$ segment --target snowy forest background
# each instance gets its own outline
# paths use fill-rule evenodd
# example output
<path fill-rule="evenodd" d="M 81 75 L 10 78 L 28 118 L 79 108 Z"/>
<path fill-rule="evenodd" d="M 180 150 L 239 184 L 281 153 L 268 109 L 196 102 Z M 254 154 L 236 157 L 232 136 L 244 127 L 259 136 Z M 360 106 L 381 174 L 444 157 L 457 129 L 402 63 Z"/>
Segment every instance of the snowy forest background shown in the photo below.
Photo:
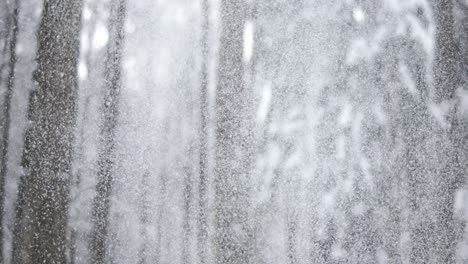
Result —
<path fill-rule="evenodd" d="M 468 0 L 98 0 L 0 0 L 0 8 L 0 155 L 0 263 L 26 264 L 49 263 L 139 263 L 214 263 L 218 264 L 279 263 L 468 263 L 468 188 L 466 181 L 468 162 Z"/>

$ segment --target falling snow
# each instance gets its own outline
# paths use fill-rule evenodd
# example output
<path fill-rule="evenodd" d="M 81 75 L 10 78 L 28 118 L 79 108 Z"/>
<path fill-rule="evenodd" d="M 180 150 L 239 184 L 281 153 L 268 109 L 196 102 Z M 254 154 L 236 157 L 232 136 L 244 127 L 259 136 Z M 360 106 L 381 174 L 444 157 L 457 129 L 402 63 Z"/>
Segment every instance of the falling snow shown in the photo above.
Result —
<path fill-rule="evenodd" d="M 48 263 L 137 264 L 161 263 L 202 264 L 301 264 L 468 263 L 468 184 L 468 1 L 460 0 L 157 0 L 127 0 L 25 1 L 13 0 L 0 2 L 0 148 L 0 212 L 0 263 L 23 264 Z"/>

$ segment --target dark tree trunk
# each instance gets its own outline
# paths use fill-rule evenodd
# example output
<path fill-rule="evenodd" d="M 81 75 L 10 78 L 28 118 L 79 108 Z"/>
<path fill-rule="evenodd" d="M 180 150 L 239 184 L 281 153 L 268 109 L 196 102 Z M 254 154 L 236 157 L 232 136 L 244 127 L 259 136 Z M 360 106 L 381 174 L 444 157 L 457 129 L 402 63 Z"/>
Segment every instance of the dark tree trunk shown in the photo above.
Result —
<path fill-rule="evenodd" d="M 5 74 L 5 70 L 9 64 L 9 60 L 8 56 L 9 48 L 10 35 L 12 32 L 12 15 L 8 7 L 9 7 L 8 2 L 4 1 L 0 3 L 1 12 L 0 15 L 4 21 L 3 26 L 0 30 L 1 49 L 0 66 L 0 85 L 2 85 L 4 78 L 10 73 L 6 72 Z"/>
<path fill-rule="evenodd" d="M 457 62 L 458 49 L 455 34 L 454 7 L 453 0 L 434 0 L 433 2 L 434 16 L 436 29 L 435 40 L 434 75 L 435 95 L 436 102 L 453 98 L 458 78 L 458 73 L 457 69 L 458 61 Z"/>
<path fill-rule="evenodd" d="M 457 39 L 459 44 L 461 63 L 461 74 L 462 80 L 465 85 L 468 83 L 468 2 L 462 0 L 458 0 L 454 10 L 458 10 L 458 15 L 457 19 L 459 26 L 457 29 L 458 33 L 458 37 Z"/>
<path fill-rule="evenodd" d="M 221 33 L 218 76 L 218 87 L 216 97 L 216 125 L 215 129 L 216 141 L 214 181 L 215 195 L 215 246 L 216 264 L 251 263 L 251 250 L 253 245 L 251 228 L 249 222 L 249 185 L 252 154 L 250 153 L 252 132 L 249 104 L 250 95 L 244 84 L 243 52 L 244 6 L 243 0 L 222 0 L 221 5 Z"/>
<path fill-rule="evenodd" d="M 3 102 L 3 111 L 2 144 L 1 143 L 2 148 L 0 168 L 0 263 L 3 263 L 3 246 L 4 242 L 3 229 L 4 205 L 5 199 L 5 183 L 7 175 L 8 163 L 8 154 L 10 130 L 11 116 L 10 111 L 15 77 L 16 57 L 16 48 L 18 33 L 19 2 L 20 0 L 16 0 L 13 13 L 11 16 L 11 30 L 11 38 L 9 41 L 9 70 L 8 74 L 7 85 Z"/>
<path fill-rule="evenodd" d="M 3 85 L 3 80 L 7 78 L 8 72 L 4 71 L 8 69 L 9 62 L 9 50 L 10 46 L 9 44 L 11 39 L 10 35 L 12 32 L 13 27 L 12 26 L 12 20 L 13 16 L 10 10 L 8 1 L 2 1 L 0 4 L 0 17 L 3 22 L 0 31 L 0 41 L 1 41 L 0 45 L 1 49 L 0 60 L 0 85 Z"/>
<path fill-rule="evenodd" d="M 66 229 L 68 217 L 69 191 L 70 182 L 74 128 L 76 116 L 75 107 L 77 88 L 77 65 L 79 54 L 79 45 L 82 5 L 81 1 L 69 1 L 49 0 L 44 3 L 43 12 L 38 34 L 38 47 L 36 59 L 38 65 L 33 77 L 37 83 L 37 89 L 33 91 L 30 97 L 28 117 L 31 123 L 27 130 L 22 164 L 25 172 L 20 181 L 17 206 L 17 216 L 14 233 L 13 256 L 12 262 L 16 264 L 51 263 L 65 263 L 66 239 Z"/>
<path fill-rule="evenodd" d="M 433 246 L 434 250 L 434 263 L 456 263 L 456 222 L 454 218 L 454 205 L 455 193 L 462 180 L 462 170 L 457 149 L 462 148 L 459 140 L 465 132 L 458 131 L 457 106 L 456 104 L 454 110 L 449 113 L 448 120 L 451 127 L 441 132 L 439 141 L 444 145 L 437 149 L 438 153 L 438 161 L 442 164 L 436 176 L 435 183 L 435 196 L 437 200 L 435 204 L 435 218 Z M 433 2 L 436 31 L 435 38 L 434 76 L 435 96 L 436 103 L 455 99 L 457 86 L 461 77 L 458 68 L 458 57 L 459 53 L 455 35 L 454 4 L 453 0 L 438 0 Z"/>
<path fill-rule="evenodd" d="M 114 0 L 111 4 L 111 17 L 109 23 L 109 40 L 105 73 L 105 90 L 103 110 L 103 121 L 100 134 L 101 136 L 100 149 L 98 161 L 98 174 L 96 190 L 96 196 L 93 203 L 92 219 L 93 223 L 92 242 L 92 260 L 94 264 L 100 264 L 105 262 L 107 244 L 106 242 L 109 230 L 110 202 L 113 180 L 114 155 L 115 147 L 115 136 L 118 117 L 120 95 L 122 83 L 121 62 L 123 52 L 124 36 L 124 25 L 126 14 L 126 0 Z"/>
<path fill-rule="evenodd" d="M 208 108 L 208 75 L 209 53 L 208 47 L 209 25 L 209 9 L 208 0 L 202 0 L 202 40 L 201 38 L 202 54 L 201 81 L 200 90 L 200 117 L 199 140 L 200 144 L 199 155 L 199 185 L 198 189 L 199 199 L 199 209 L 197 222 L 198 228 L 197 236 L 198 256 L 198 260 L 200 264 L 206 263 L 206 258 L 208 235 L 207 199 L 208 171 L 208 119 L 209 115 Z"/>

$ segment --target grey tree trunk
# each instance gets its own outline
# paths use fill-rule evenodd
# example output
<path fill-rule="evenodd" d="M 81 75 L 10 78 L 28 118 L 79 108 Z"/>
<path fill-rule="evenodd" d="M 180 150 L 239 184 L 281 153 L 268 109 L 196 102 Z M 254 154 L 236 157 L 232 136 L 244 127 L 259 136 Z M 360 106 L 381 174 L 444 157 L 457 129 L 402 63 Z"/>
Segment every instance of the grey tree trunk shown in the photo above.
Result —
<path fill-rule="evenodd" d="M 105 72 L 105 92 L 103 110 L 103 123 L 101 127 L 101 136 L 100 149 L 98 161 L 98 176 L 96 190 L 96 196 L 94 199 L 92 213 L 93 228 L 92 237 L 92 260 L 94 264 L 100 264 L 105 262 L 107 245 L 106 241 L 108 236 L 109 228 L 110 202 L 112 189 L 115 145 L 115 136 L 118 117 L 120 94 L 122 84 L 121 63 L 123 51 L 124 39 L 124 26 L 126 14 L 126 0 L 114 0 L 111 4 L 111 15 L 109 23 L 109 43 L 107 49 L 107 58 Z"/>
<path fill-rule="evenodd" d="M 463 180 L 462 175 L 463 173 L 460 162 L 460 153 L 457 149 L 463 148 L 460 141 L 466 131 L 459 131 L 457 112 L 457 106 L 456 104 L 454 110 L 449 113 L 448 120 L 450 123 L 450 128 L 443 132 L 442 139 L 446 139 L 446 147 L 439 149 L 439 159 L 442 165 L 435 180 L 436 187 L 435 194 L 438 200 L 435 204 L 435 211 L 436 221 L 434 229 L 435 233 L 434 246 L 435 263 L 456 263 L 456 222 L 454 218 L 454 206 L 455 192 Z M 459 82 L 461 75 L 458 69 L 458 58 L 459 52 L 455 34 L 454 5 L 453 0 L 439 0 L 433 2 L 436 31 L 435 47 L 434 70 L 435 100 L 438 103 L 455 99 L 457 86 Z"/>
<path fill-rule="evenodd" d="M 66 263 L 66 229 L 68 217 L 69 187 L 71 176 L 71 168 L 74 128 L 76 116 L 75 105 L 77 89 L 77 65 L 79 54 L 79 39 L 80 35 L 82 2 L 77 0 L 69 1 L 50 0 L 44 2 L 42 17 L 38 33 L 38 47 L 36 59 L 38 65 L 33 77 L 37 83 L 37 87 L 30 96 L 28 118 L 31 123 L 26 132 L 25 144 L 22 163 L 25 173 L 20 179 L 14 235 L 12 263 L 19 264 L 48 263 Z"/>
<path fill-rule="evenodd" d="M 80 96 L 84 97 L 83 103 L 77 106 L 77 127 L 80 129 L 76 136 L 75 143 L 74 169 L 75 173 L 71 189 L 71 210 L 73 210 L 73 203 L 77 200 L 79 200 L 81 195 L 80 191 L 83 177 L 86 173 L 85 163 L 87 136 L 89 129 L 90 114 L 92 110 L 91 103 L 93 95 L 93 89 L 96 85 L 96 79 L 102 76 L 102 70 L 104 63 L 101 62 L 104 51 L 96 51 L 91 49 L 81 54 L 81 63 L 85 64 L 90 69 L 88 79 L 80 81 Z M 77 225 L 72 224 L 77 221 L 76 216 L 71 213 L 70 216 L 68 249 L 69 260 L 69 264 L 75 264 L 78 258 L 77 251 L 80 240 L 85 240 L 89 237 L 88 232 L 85 232 Z M 88 36 L 86 45 L 91 48 L 93 44 L 92 34 L 96 31 L 98 16 L 99 3 L 87 4 L 91 13 L 91 17 L 87 24 L 83 24 L 83 32 L 88 26 Z M 80 108 L 82 109 L 80 113 Z"/>
<path fill-rule="evenodd" d="M 214 226 L 215 230 L 214 245 L 216 264 L 228 264 L 239 263 L 246 264 L 251 263 L 251 251 L 253 246 L 251 226 L 249 222 L 249 180 L 252 155 L 251 148 L 252 128 L 248 98 L 252 98 L 245 86 L 243 75 L 244 71 L 242 57 L 243 48 L 244 4 L 243 0 L 222 0 L 221 5 L 221 33 L 218 75 L 218 86 L 215 105 L 216 119 L 215 133 L 216 137 L 215 164 L 214 172 L 215 204 Z"/>
<path fill-rule="evenodd" d="M 144 264 L 148 263 L 147 259 L 148 247 L 148 229 L 150 214 L 149 202 L 150 192 L 148 182 L 150 175 L 149 171 L 145 171 L 143 175 L 141 184 L 142 192 L 139 211 L 140 211 L 139 219 L 140 223 L 140 235 L 142 240 L 142 244 L 138 253 L 138 264 Z"/>
<path fill-rule="evenodd" d="M 208 202 L 207 198 L 208 172 L 208 122 L 209 118 L 208 101 L 208 75 L 209 53 L 208 49 L 209 21 L 209 7 L 208 0 L 202 0 L 202 40 L 201 38 L 202 54 L 201 80 L 200 89 L 200 117 L 199 140 L 200 144 L 199 155 L 199 170 L 198 203 L 199 209 L 197 223 L 198 228 L 197 237 L 197 250 L 198 260 L 200 264 L 206 263 L 207 246 L 208 238 L 208 223 L 207 210 Z"/>
<path fill-rule="evenodd" d="M 468 2 L 460 0 L 458 0 L 456 6 L 455 4 L 455 9 L 458 10 L 458 20 L 459 26 L 457 30 L 458 32 L 458 43 L 460 44 L 461 66 L 461 71 L 463 81 L 465 84 L 468 83 Z"/>
<path fill-rule="evenodd" d="M 9 57 L 7 85 L 3 102 L 3 116 L 2 139 L 2 145 L 1 143 L 2 150 L 0 164 L 0 263 L 3 263 L 3 246 L 4 242 L 3 229 L 4 204 L 5 200 L 5 181 L 7 176 L 8 162 L 8 154 L 11 118 L 10 111 L 15 77 L 16 57 L 16 48 L 18 33 L 19 2 L 19 0 L 16 0 L 14 4 L 14 11 L 9 20 L 11 20 L 11 31 L 11 38 L 9 41 Z M 0 70 L 0 75 L 2 74 Z"/>
<path fill-rule="evenodd" d="M 184 166 L 183 171 L 184 169 L 184 183 L 183 194 L 184 196 L 183 201 L 184 205 L 183 222 L 183 236 L 182 259 L 182 264 L 189 264 L 193 262 L 191 257 L 190 250 L 190 239 L 192 230 L 191 223 L 191 216 L 193 196 L 193 192 L 192 187 L 193 183 L 192 176 L 193 174 L 190 166 Z M 194 151 L 189 151 L 191 157 L 194 157 L 191 154 Z"/>
<path fill-rule="evenodd" d="M 0 66 L 0 85 L 2 85 L 4 79 L 6 79 L 8 74 L 7 70 L 9 63 L 8 52 L 9 54 L 9 47 L 10 35 L 12 32 L 12 15 L 9 7 L 9 3 L 5 1 L 0 2 L 0 16 L 3 22 L 0 31 L 0 41 L 1 41 L 0 45 L 1 49 Z"/>
<path fill-rule="evenodd" d="M 76 152 L 74 159 L 83 160 L 84 158 L 84 140 L 86 127 L 84 126 L 87 122 L 89 110 L 90 101 L 90 97 L 87 97 L 84 103 L 83 110 L 83 115 L 81 125 L 77 121 L 77 126 L 80 126 L 80 130 L 77 135 L 77 139 Z M 72 225 L 69 225 L 70 230 L 70 235 L 68 245 L 69 264 L 75 264 L 77 255 L 77 244 L 80 238 L 79 230 L 75 227 L 70 227 Z M 82 168 L 78 168 L 75 176 L 74 175 L 71 187 L 71 203 L 73 203 L 73 199 L 77 198 L 76 194 L 73 194 L 73 188 L 79 189 L 82 179 Z M 74 221 L 71 216 L 69 222 Z"/>
<path fill-rule="evenodd" d="M 458 63 L 457 59 L 458 49 L 455 36 L 454 5 L 453 0 L 434 0 L 433 3 L 434 16 L 436 29 L 435 40 L 434 77 L 435 92 L 436 102 L 453 98 L 455 91 L 458 75 L 457 67 Z"/>

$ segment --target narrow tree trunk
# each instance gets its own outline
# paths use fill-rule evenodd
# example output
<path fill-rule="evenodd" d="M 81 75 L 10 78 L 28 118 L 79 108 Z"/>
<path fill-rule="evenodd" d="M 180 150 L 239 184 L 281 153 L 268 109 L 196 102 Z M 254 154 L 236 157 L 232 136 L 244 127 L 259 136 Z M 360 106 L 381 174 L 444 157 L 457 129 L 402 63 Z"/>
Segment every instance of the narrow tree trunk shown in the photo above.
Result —
<path fill-rule="evenodd" d="M 5 183 L 7 175 L 8 163 L 8 154 L 10 130 L 11 116 L 10 111 L 15 77 L 16 57 L 16 48 L 18 33 L 19 2 L 20 0 L 16 0 L 12 19 L 11 31 L 12 31 L 9 48 L 10 59 L 9 60 L 9 70 L 5 95 L 3 103 L 3 115 L 2 148 L 0 168 L 0 263 L 3 263 L 3 246 L 4 242 L 3 229 L 3 225 L 5 194 Z"/>
<path fill-rule="evenodd" d="M 287 255 L 288 263 L 290 264 L 294 264 L 298 262 L 297 259 L 297 249 L 296 251 L 297 245 L 297 217 L 295 213 L 287 212 L 286 220 L 287 230 Z"/>
<path fill-rule="evenodd" d="M 124 25 L 126 14 L 126 0 L 114 0 L 111 5 L 111 16 L 109 24 L 109 40 L 105 73 L 105 92 L 103 110 L 103 123 L 101 127 L 101 136 L 100 149 L 98 161 L 98 176 L 96 190 L 96 196 L 94 200 L 92 212 L 93 229 L 92 236 L 92 260 L 94 264 L 100 264 L 105 262 L 107 244 L 106 244 L 109 228 L 110 202 L 112 189 L 115 145 L 115 137 L 118 115 L 118 109 L 122 84 L 121 61 L 123 52 L 124 36 Z"/>
<path fill-rule="evenodd" d="M 184 187 L 183 191 L 184 199 L 184 205 L 183 228 L 183 237 L 182 260 L 182 264 L 188 264 L 192 263 L 190 251 L 190 236 L 192 230 L 190 220 L 193 196 L 193 191 L 192 184 L 193 186 L 192 177 L 192 172 L 190 166 L 186 166 L 182 169 L 184 169 Z M 189 152 L 191 155 L 192 151 Z"/>
<path fill-rule="evenodd" d="M 216 149 L 214 186 L 215 190 L 215 256 L 217 264 L 251 263 L 251 251 L 253 246 L 251 225 L 249 223 L 249 185 L 252 154 L 250 153 L 252 128 L 248 101 L 251 96 L 244 83 L 243 50 L 244 4 L 242 0 L 222 0 L 221 5 L 221 25 L 220 56 L 218 74 L 218 87 L 216 97 Z"/>
<path fill-rule="evenodd" d="M 139 257 L 138 264 L 147 264 L 148 241 L 147 228 L 149 224 L 149 202 L 148 200 L 150 196 L 148 181 L 150 174 L 148 171 L 145 171 L 143 175 L 141 184 L 142 192 L 139 211 L 140 211 L 139 219 L 140 221 L 140 236 L 142 241 L 143 241 L 139 251 Z"/>
<path fill-rule="evenodd" d="M 202 49 L 201 84 L 200 89 L 200 118 L 199 139 L 200 143 L 199 158 L 199 185 L 198 189 L 199 199 L 199 209 L 197 222 L 198 228 L 197 239 L 198 253 L 198 260 L 200 264 L 205 264 L 207 251 L 208 229 L 207 204 L 208 166 L 208 119 L 209 115 L 208 108 L 208 76 L 209 54 L 208 50 L 209 22 L 209 9 L 208 0 L 202 0 L 202 37 L 201 41 Z"/>
<path fill-rule="evenodd" d="M 88 69 L 92 69 L 86 80 L 80 82 L 80 92 L 84 99 L 81 112 L 78 105 L 78 120 L 77 125 L 80 129 L 76 139 L 75 161 L 75 169 L 74 182 L 72 188 L 72 197 L 71 206 L 73 206 L 74 200 L 78 200 L 80 196 L 82 176 L 84 174 L 86 150 L 86 132 L 88 128 L 87 125 L 89 122 L 91 100 L 93 96 L 92 88 L 94 88 L 96 79 L 102 73 L 97 66 L 97 61 L 101 59 L 102 51 L 96 52 L 90 48 L 85 54 L 81 54 L 81 63 L 84 63 Z M 70 235 L 68 244 L 69 250 L 69 256 L 70 264 L 75 264 L 77 260 L 77 245 L 82 238 L 84 240 L 89 236 L 77 226 L 69 225 Z M 91 20 L 86 23 L 88 28 L 87 36 L 87 43 L 88 47 L 92 47 L 93 43 L 93 34 L 95 34 L 98 17 L 98 3 L 86 4 L 90 11 Z M 73 219 L 73 217 L 80 217 L 71 215 L 70 223 L 78 219 Z M 83 30 L 85 30 L 85 25 L 83 25 Z"/>
<path fill-rule="evenodd" d="M 459 13 L 458 22 L 459 20 L 458 37 L 458 42 L 460 46 L 460 50 L 461 66 L 461 70 L 462 80 L 465 85 L 468 83 L 468 2 L 462 0 L 458 0 L 455 8 Z"/>
<path fill-rule="evenodd" d="M 156 246 L 155 253 L 156 263 L 164 263 L 165 256 L 163 254 L 164 250 L 163 239 L 164 239 L 163 234 L 164 214 L 167 212 L 165 207 L 167 202 L 168 188 L 168 178 L 167 171 L 166 167 L 163 167 L 160 173 L 159 177 L 160 181 L 159 182 L 159 189 L 157 217 L 157 225 L 156 227 L 157 231 Z"/>
<path fill-rule="evenodd" d="M 436 29 L 435 40 L 434 74 L 435 96 L 436 102 L 440 102 L 444 100 L 452 99 L 454 95 L 458 76 L 457 66 L 458 64 L 457 58 L 458 50 L 454 32 L 455 28 L 453 4 L 453 0 L 433 0 L 433 5 Z"/>
<path fill-rule="evenodd" d="M 89 95 L 84 102 L 81 126 L 80 130 L 78 134 L 78 141 L 76 154 L 75 159 L 79 159 L 81 163 L 83 161 L 85 153 L 84 149 L 85 129 L 85 125 L 87 122 L 89 110 L 90 100 Z M 71 228 L 70 233 L 69 243 L 68 241 L 69 247 L 69 258 L 70 264 L 76 264 L 76 257 L 77 243 L 80 236 L 79 230 L 76 226 Z M 72 189 L 71 201 L 73 204 L 73 199 L 78 199 L 78 195 L 76 194 L 80 187 L 82 178 L 82 169 L 83 171 L 82 165 L 78 165 L 80 166 L 77 170 L 76 175 L 74 175 Z M 73 192 L 73 188 L 75 188 L 75 195 Z M 73 221 L 72 217 L 69 221 Z"/>
<path fill-rule="evenodd" d="M 454 205 L 455 193 L 462 179 L 462 171 L 457 149 L 464 147 L 458 145 L 460 137 L 464 136 L 458 132 L 458 122 L 456 114 L 456 105 L 455 110 L 451 111 L 448 117 L 451 127 L 440 136 L 440 141 L 444 144 L 439 150 L 438 159 L 442 164 L 435 181 L 436 188 L 435 193 L 437 201 L 435 205 L 435 213 L 436 219 L 435 227 L 434 250 L 435 254 L 434 263 L 455 263 L 456 243 L 456 223 L 454 217 Z M 454 99 L 456 90 L 461 76 L 458 70 L 458 47 L 455 34 L 454 8 L 454 4 L 452 0 L 438 0 L 433 2 L 436 29 L 434 71 L 435 99 L 437 103 Z"/>
<path fill-rule="evenodd" d="M 2 42 L 2 46 L 0 62 L 0 85 L 1 85 L 5 76 L 3 75 L 8 75 L 8 73 L 4 73 L 4 69 L 9 65 L 9 60 L 8 56 L 10 39 L 10 35 L 12 32 L 12 15 L 8 7 L 8 3 L 5 1 L 3 1 L 0 7 L 4 9 L 3 12 L 5 13 L 1 14 L 5 17 L 3 25 L 3 29 L 0 30 L 0 39 Z"/>
<path fill-rule="evenodd" d="M 22 164 L 25 172 L 20 181 L 16 223 L 14 233 L 13 256 L 12 262 L 16 264 L 51 263 L 66 263 L 66 229 L 68 217 L 69 191 L 70 182 L 74 128 L 76 116 L 75 106 L 77 87 L 77 65 L 79 54 L 79 43 L 82 5 L 81 1 L 69 1 L 49 0 L 44 3 L 43 12 L 38 34 L 38 48 L 36 59 L 38 65 L 33 77 L 38 85 L 36 90 L 31 93 L 28 116 L 31 124 L 27 130 Z"/>

